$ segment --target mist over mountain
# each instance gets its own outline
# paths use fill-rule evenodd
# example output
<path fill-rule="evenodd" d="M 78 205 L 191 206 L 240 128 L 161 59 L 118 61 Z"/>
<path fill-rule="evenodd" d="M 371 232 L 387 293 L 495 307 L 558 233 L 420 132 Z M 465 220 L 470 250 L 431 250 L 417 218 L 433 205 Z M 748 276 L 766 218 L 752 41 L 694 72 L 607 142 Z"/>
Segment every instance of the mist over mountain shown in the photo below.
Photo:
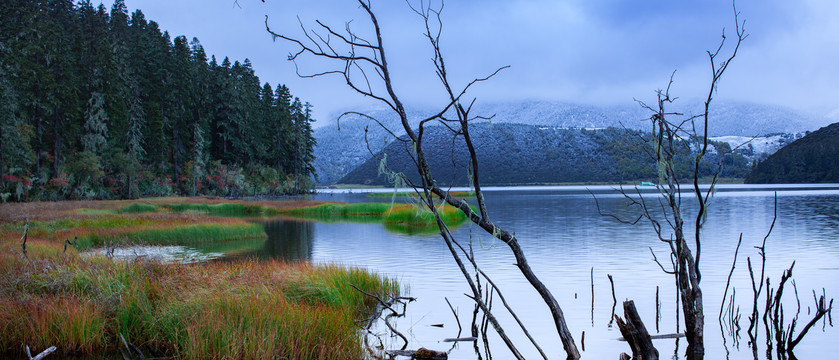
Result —
<path fill-rule="evenodd" d="M 533 100 L 531 101 L 501 102 L 476 105 L 471 113 L 487 117 L 493 116 L 491 123 L 540 125 L 549 127 L 599 129 L 610 127 L 649 131 L 649 111 L 636 104 L 616 106 L 602 106 Z M 321 184 L 332 184 L 381 150 L 397 136 L 405 135 L 392 110 L 380 108 L 362 111 L 381 122 L 385 127 L 394 131 L 393 136 L 371 120 L 355 115 L 349 115 L 342 118 L 338 125 L 329 125 L 316 129 L 314 134 L 318 141 L 315 151 L 315 166 Z M 772 134 L 793 134 L 816 129 L 829 123 L 829 119 L 810 115 L 783 107 L 734 102 L 717 102 L 712 106 L 710 135 L 751 137 Z M 408 114 L 415 128 L 420 120 L 438 109 L 418 108 L 408 108 Z M 675 107 L 671 110 L 689 114 L 697 114 L 702 112 L 702 103 L 698 102 Z"/>

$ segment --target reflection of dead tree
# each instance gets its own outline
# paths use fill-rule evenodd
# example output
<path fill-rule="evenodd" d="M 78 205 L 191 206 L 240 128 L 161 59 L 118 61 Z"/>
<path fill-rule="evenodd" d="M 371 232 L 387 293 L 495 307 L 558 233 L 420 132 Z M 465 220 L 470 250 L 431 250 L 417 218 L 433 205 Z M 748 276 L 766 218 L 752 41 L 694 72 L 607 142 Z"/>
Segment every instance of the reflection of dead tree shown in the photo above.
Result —
<path fill-rule="evenodd" d="M 800 331 L 797 336 L 793 337 L 798 318 L 798 313 L 796 314 L 788 328 L 787 333 L 788 336 L 786 342 L 787 346 L 786 349 L 787 353 L 791 359 L 795 359 L 793 352 L 794 349 L 813 326 L 827 314 L 829 318 L 832 311 L 833 299 L 830 299 L 829 304 L 825 305 L 825 296 L 824 292 L 817 300 L 815 291 L 813 291 L 813 296 L 815 303 L 815 313 L 813 317 Z"/>
<path fill-rule="evenodd" d="M 376 100 L 393 110 L 401 121 L 402 130 L 407 134 L 403 141 L 419 173 L 419 182 L 415 183 L 402 173 L 394 175 L 421 195 L 421 200 L 434 215 L 442 237 L 472 291 L 472 298 L 515 357 L 523 358 L 491 312 L 482 293 L 478 288 L 463 260 L 473 263 L 474 259 L 453 237 L 439 216 L 433 197 L 438 197 L 447 203 L 463 211 L 472 222 L 507 245 L 515 258 L 517 266 L 525 278 L 539 294 L 551 312 L 557 332 L 569 359 L 578 359 L 580 355 L 565 321 L 561 308 L 551 292 L 532 270 L 514 234 L 502 229 L 489 219 L 480 184 L 477 157 L 469 132 L 468 126 L 471 121 L 483 118 L 469 114 L 474 100 L 464 101 L 467 91 L 474 85 L 489 79 L 501 71 L 503 67 L 483 78 L 474 79 L 458 90 L 451 84 L 440 45 L 442 26 L 440 15 L 443 5 L 436 8 L 422 1 L 419 7 L 408 5 L 425 23 L 425 35 L 431 46 L 436 74 L 442 85 L 448 99 L 439 112 L 420 120 L 418 124 L 410 122 L 397 89 L 393 87 L 392 74 L 383 42 L 381 28 L 368 0 L 357 0 L 370 22 L 373 40 L 366 39 L 351 29 L 348 22 L 343 31 L 338 31 L 316 20 L 317 30 L 308 30 L 302 26 L 302 37 L 298 39 L 268 30 L 277 39 L 283 39 L 297 46 L 298 50 L 288 57 L 294 61 L 306 56 L 333 61 L 338 67 L 302 77 L 334 75 L 342 78 L 350 88 L 358 93 Z M 423 138 L 426 127 L 433 124 L 444 126 L 455 136 L 463 136 L 470 159 L 469 169 L 472 175 L 477 201 L 477 211 L 473 210 L 466 201 L 454 197 L 438 184 L 425 157 Z M 368 116 L 367 118 L 385 128 L 381 122 Z M 394 134 L 393 129 L 386 129 L 389 133 Z"/>
<path fill-rule="evenodd" d="M 653 113 L 649 119 L 652 126 L 652 139 L 648 140 L 652 150 L 648 152 L 657 165 L 659 180 L 659 211 L 650 205 L 638 189 L 637 194 L 622 193 L 632 206 L 638 207 L 642 215 L 631 221 L 617 219 L 623 222 L 634 224 L 645 218 L 652 226 L 659 240 L 668 246 L 672 270 L 666 269 L 654 256 L 654 260 L 664 272 L 674 275 L 681 304 L 688 347 L 687 353 L 688 359 L 702 359 L 704 355 L 704 312 L 702 291 L 700 286 L 701 232 L 709 204 L 720 172 L 720 167 L 713 175 L 710 186 L 707 190 L 700 189 L 700 165 L 709 148 L 709 128 L 710 106 L 722 76 L 737 53 L 742 42 L 747 37 L 735 7 L 734 11 L 735 33 L 735 44 L 729 56 L 723 60 L 719 61 L 727 39 L 724 33 L 717 50 L 707 52 L 712 74 L 710 85 L 704 103 L 704 111 L 698 115 L 686 117 L 679 113 L 667 110 L 677 98 L 670 95 L 673 75 L 666 89 L 657 91 L 657 102 L 654 107 L 639 101 L 640 105 Z M 686 218 L 682 211 L 682 178 L 691 177 L 693 195 L 698 209 L 692 230 L 685 224 Z M 693 164 L 691 175 L 679 170 L 678 154 L 693 151 Z"/>
<path fill-rule="evenodd" d="M 788 270 L 784 271 L 779 281 L 777 289 L 772 289 L 769 277 L 759 279 L 766 285 L 765 298 L 765 304 L 762 317 L 766 334 L 766 357 L 772 359 L 773 346 L 778 359 L 796 359 L 794 349 L 803 339 L 808 332 L 816 323 L 827 315 L 829 319 L 832 309 L 833 299 L 827 301 L 824 293 L 818 298 L 813 290 L 813 298 L 815 305 L 815 311 L 812 318 L 796 335 L 795 331 L 798 323 L 801 310 L 797 287 L 794 280 L 790 281 L 795 263 L 794 261 Z M 787 282 L 793 285 L 796 303 L 796 311 L 791 321 L 787 324 L 785 318 L 785 311 L 782 300 Z M 750 321 L 750 327 L 755 333 L 749 332 L 751 346 L 754 358 L 758 359 L 756 339 L 760 325 L 758 321 L 759 311 L 754 308 Z M 765 260 L 764 248 L 759 247 Z M 758 298 L 754 298 L 753 304 L 758 304 Z M 750 276 L 754 278 L 753 272 L 750 267 Z"/>
<path fill-rule="evenodd" d="M 405 350 L 408 344 L 408 340 L 406 336 L 394 328 L 390 321 L 391 318 L 404 316 L 408 303 L 412 302 L 416 299 L 409 297 L 404 297 L 390 296 L 386 301 L 374 294 L 365 291 L 352 284 L 348 284 L 353 288 L 363 294 L 377 301 L 377 304 L 375 309 L 368 318 L 363 329 L 367 334 L 377 337 L 379 336 L 373 333 L 372 328 L 377 321 L 381 319 L 390 332 L 393 336 L 397 336 L 404 342 L 400 350 Z M 367 336 L 365 336 L 364 341 L 367 349 L 371 351 L 371 355 L 374 355 Z M 379 347 L 383 347 L 384 343 L 379 337 Z M 385 310 L 390 311 L 382 317 Z"/>

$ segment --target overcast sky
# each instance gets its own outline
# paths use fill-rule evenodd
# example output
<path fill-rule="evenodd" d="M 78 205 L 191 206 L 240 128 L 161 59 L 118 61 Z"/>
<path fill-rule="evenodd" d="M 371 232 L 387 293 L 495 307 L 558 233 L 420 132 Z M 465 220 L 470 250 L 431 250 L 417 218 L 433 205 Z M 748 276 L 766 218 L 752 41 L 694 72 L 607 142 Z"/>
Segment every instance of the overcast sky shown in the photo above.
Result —
<path fill-rule="evenodd" d="M 698 98 L 706 91 L 710 72 L 706 50 L 717 48 L 723 29 L 732 39 L 735 25 L 729 0 L 449 0 L 444 7 L 442 45 L 450 71 L 460 83 L 486 75 L 502 65 L 511 67 L 475 90 L 480 101 L 538 99 L 591 104 L 628 104 L 635 98 L 652 100 L 656 89 L 664 87 L 672 71 L 677 70 L 673 92 L 684 99 Z M 171 36 L 198 37 L 208 54 L 239 60 L 249 58 L 262 82 L 287 84 L 294 95 L 315 105 L 315 115 L 321 124 L 329 122 L 331 114 L 367 104 L 364 99 L 347 89 L 341 78 L 301 79 L 296 76 L 294 65 L 285 59 L 295 48 L 289 43 L 273 40 L 265 29 L 265 15 L 274 30 L 297 36 L 301 34 L 297 16 L 310 28 L 317 18 L 340 30 L 351 19 L 353 29 L 363 34 L 371 24 L 355 0 L 238 0 L 238 7 L 233 0 L 125 0 L 130 10 L 141 9 L 149 20 L 157 21 Z M 821 115 L 831 114 L 839 121 L 839 0 L 738 0 L 737 5 L 749 36 L 719 88 L 718 99 L 781 105 Z M 372 6 L 380 20 L 397 87 L 408 104 L 429 106 L 440 89 L 434 74 L 421 20 L 400 0 L 372 0 Z M 298 64 L 306 71 L 326 70 L 323 64 L 304 60 Z"/>

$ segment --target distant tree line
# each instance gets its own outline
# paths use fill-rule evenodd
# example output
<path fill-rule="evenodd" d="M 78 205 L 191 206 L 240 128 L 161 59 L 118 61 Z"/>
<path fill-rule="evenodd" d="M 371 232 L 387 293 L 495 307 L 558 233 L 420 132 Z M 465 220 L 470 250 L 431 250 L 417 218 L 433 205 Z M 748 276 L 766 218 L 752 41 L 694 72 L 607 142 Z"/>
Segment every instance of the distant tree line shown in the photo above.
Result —
<path fill-rule="evenodd" d="M 237 61 L 209 59 L 198 39 L 180 36 L 173 38 L 138 10 L 129 15 L 124 0 L 116 0 L 110 10 L 102 5 L 95 7 L 87 0 L 76 3 L 71 0 L 5 0 L 0 3 L 0 194 L 4 201 L 14 201 L 208 194 L 220 195 L 277 194 L 311 190 L 314 177 L 311 105 L 293 97 L 286 86 L 261 85 L 249 60 Z"/>

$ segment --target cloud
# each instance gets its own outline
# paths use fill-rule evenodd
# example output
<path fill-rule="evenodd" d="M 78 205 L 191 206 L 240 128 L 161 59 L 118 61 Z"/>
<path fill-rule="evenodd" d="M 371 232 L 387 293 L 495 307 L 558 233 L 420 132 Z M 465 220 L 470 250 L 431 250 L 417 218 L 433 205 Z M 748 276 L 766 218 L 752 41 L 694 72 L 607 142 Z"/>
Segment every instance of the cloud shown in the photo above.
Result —
<path fill-rule="evenodd" d="M 655 0 L 636 1 L 618 0 L 460 0 L 447 2 L 443 17 L 443 46 L 451 74 L 461 84 L 506 65 L 512 66 L 493 80 L 476 88 L 475 94 L 489 101 L 535 98 L 588 103 L 628 103 L 635 97 L 651 96 L 652 91 L 665 85 L 670 73 L 677 69 L 677 88 L 683 97 L 698 97 L 706 90 L 709 74 L 706 51 L 718 45 L 723 27 L 729 35 L 733 32 L 733 11 L 729 0 L 687 1 Z M 284 59 L 294 47 L 282 41 L 273 43 L 263 27 L 266 13 L 273 27 L 285 33 L 301 35 L 297 17 L 312 27 L 316 18 L 340 29 L 351 19 L 353 28 L 371 37 L 368 20 L 353 0 L 308 1 L 292 0 L 257 2 L 240 1 L 241 8 L 235 7 L 232 0 L 194 1 L 129 0 L 128 5 L 142 8 L 149 19 L 156 20 L 174 35 L 198 36 L 209 53 L 239 59 L 250 58 L 262 81 L 287 84 L 295 95 L 314 103 L 317 118 L 325 119 L 330 113 L 370 103 L 347 89 L 340 79 L 297 79 L 294 66 Z M 835 64 L 839 56 L 839 3 L 832 0 L 741 0 L 737 2 L 750 35 L 720 87 L 719 98 L 778 104 L 826 113 L 837 108 L 839 69 Z M 408 103 L 428 103 L 439 100 L 440 87 L 435 76 L 420 19 L 400 1 L 373 0 L 373 5 L 383 28 L 396 84 Z M 300 64 L 311 71 L 323 64 L 313 62 Z"/>

